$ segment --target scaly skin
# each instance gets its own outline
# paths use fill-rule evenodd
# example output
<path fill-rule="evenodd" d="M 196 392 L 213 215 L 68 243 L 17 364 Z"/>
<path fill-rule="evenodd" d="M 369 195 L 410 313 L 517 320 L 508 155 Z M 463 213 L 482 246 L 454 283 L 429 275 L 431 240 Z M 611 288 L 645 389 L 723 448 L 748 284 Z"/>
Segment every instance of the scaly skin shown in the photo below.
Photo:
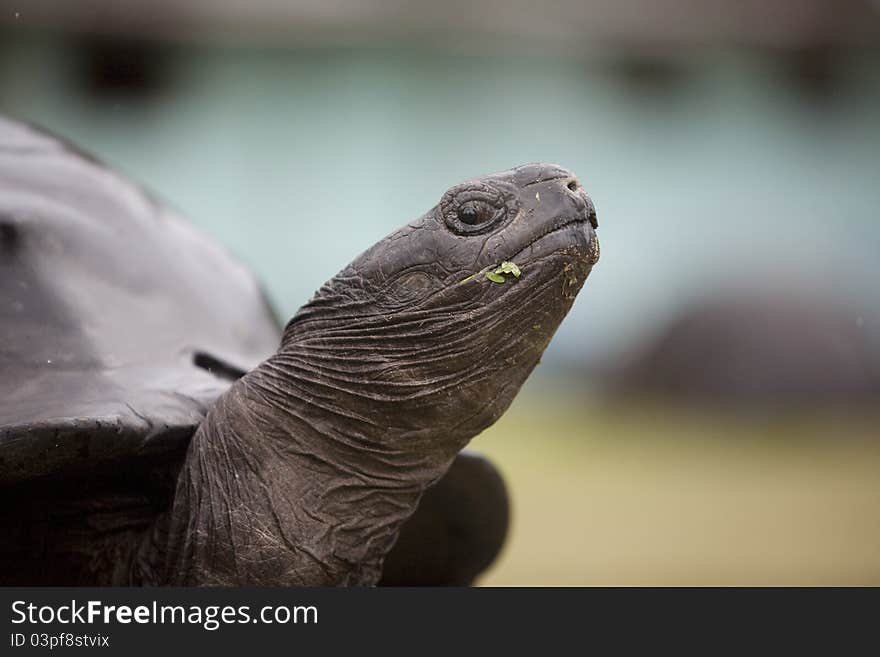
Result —
<path fill-rule="evenodd" d="M 279 351 L 234 384 L 216 403 L 190 443 L 170 514 L 159 519 L 133 570 L 133 581 L 182 585 L 374 585 L 403 522 L 413 513 L 424 490 L 444 474 L 457 453 L 476 435 L 500 417 L 537 363 L 598 257 L 593 205 L 570 172 L 552 165 L 528 165 L 454 186 L 431 211 L 377 243 L 324 285 L 288 324 Z M 510 260 L 521 268 L 521 277 L 493 283 L 482 273 Z"/>

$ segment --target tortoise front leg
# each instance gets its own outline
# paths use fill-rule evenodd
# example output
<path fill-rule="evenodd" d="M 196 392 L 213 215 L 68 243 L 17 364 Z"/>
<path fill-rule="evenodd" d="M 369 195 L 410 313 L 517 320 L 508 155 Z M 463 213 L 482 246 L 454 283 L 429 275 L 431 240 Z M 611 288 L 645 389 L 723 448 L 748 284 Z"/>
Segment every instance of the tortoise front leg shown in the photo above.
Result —
<path fill-rule="evenodd" d="M 468 586 L 495 561 L 505 541 L 509 523 L 509 505 L 507 489 L 500 473 L 486 458 L 472 452 L 462 452 L 456 458 L 446 475 L 425 492 L 414 515 L 403 525 L 397 542 L 385 560 L 380 586 Z"/>

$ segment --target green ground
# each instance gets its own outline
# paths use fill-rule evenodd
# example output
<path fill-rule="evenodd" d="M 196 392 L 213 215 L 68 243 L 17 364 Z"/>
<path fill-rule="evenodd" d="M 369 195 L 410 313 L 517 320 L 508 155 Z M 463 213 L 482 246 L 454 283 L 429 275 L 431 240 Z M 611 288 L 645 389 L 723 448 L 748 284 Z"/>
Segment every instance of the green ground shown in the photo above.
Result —
<path fill-rule="evenodd" d="M 880 584 L 880 414 L 853 417 L 853 413 L 735 415 L 643 404 L 588 405 L 589 394 L 539 395 L 527 390 L 500 421 L 471 445 L 490 456 L 502 468 L 511 489 L 514 508 L 512 530 L 501 558 L 480 583 L 487 585 L 780 585 Z"/>

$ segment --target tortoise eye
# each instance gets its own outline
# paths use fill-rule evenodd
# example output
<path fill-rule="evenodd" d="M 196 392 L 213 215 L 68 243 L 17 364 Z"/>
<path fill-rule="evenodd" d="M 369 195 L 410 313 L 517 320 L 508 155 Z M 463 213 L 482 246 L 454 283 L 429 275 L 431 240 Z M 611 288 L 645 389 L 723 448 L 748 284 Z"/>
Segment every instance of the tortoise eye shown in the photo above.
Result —
<path fill-rule="evenodd" d="M 491 219 L 494 213 L 491 208 L 485 206 L 485 204 L 481 204 L 470 202 L 461 207 L 458 212 L 458 219 L 464 224 L 471 226 L 475 226 L 486 221 L 486 220 Z"/>
<path fill-rule="evenodd" d="M 450 189 L 440 201 L 440 212 L 447 226 L 455 233 L 466 235 L 485 232 L 515 213 L 516 204 L 514 192 L 501 184 L 467 183 Z"/>

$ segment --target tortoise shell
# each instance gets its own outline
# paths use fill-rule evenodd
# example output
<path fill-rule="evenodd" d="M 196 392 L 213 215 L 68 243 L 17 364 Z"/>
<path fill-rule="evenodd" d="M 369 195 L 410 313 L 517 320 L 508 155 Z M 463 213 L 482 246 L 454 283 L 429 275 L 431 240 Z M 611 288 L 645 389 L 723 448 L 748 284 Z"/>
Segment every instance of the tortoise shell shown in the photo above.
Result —
<path fill-rule="evenodd" d="M 24 124 L 0 117 L 0 483 L 16 483 L 47 476 L 62 478 L 124 463 L 134 465 L 182 450 L 211 405 L 236 377 L 276 350 L 281 336 L 279 322 L 251 272 L 222 248 L 179 218 L 173 211 L 118 174 L 64 142 Z"/>

